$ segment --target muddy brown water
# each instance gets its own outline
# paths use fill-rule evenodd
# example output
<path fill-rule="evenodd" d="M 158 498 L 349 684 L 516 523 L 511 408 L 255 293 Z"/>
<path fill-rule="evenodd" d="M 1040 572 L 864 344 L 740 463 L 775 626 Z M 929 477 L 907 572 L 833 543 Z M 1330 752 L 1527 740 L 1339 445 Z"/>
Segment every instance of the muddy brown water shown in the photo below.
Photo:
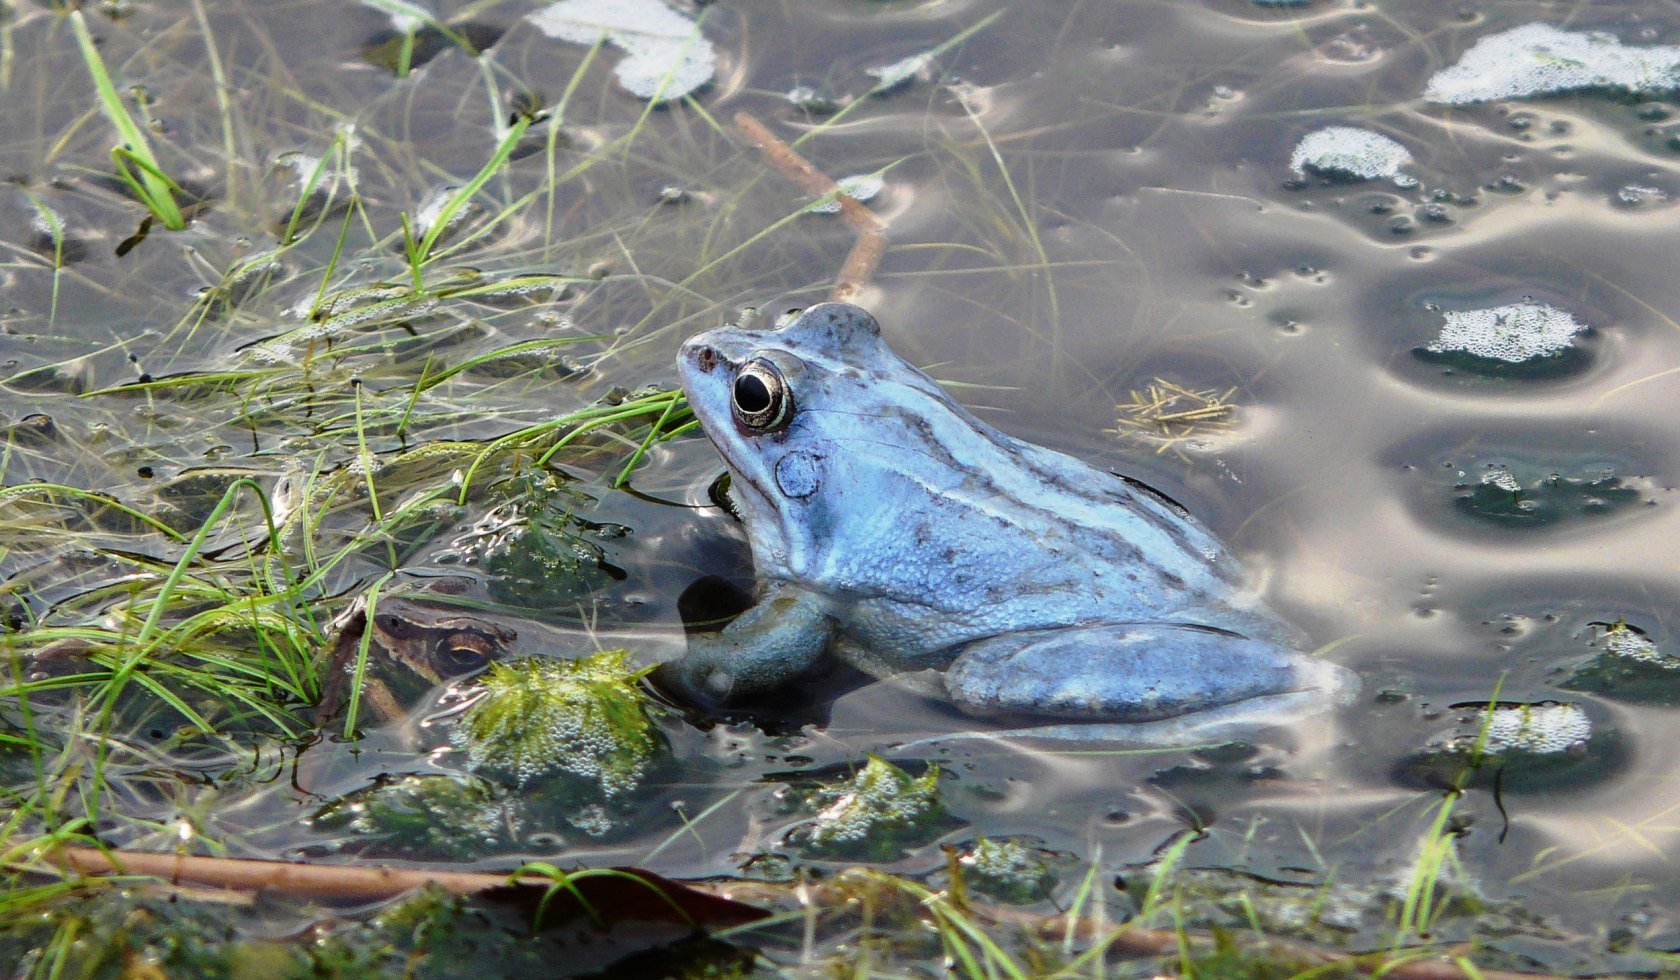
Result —
<path fill-rule="evenodd" d="M 717 77 L 689 104 L 652 110 L 615 87 L 605 49 L 568 103 L 558 167 L 601 158 L 457 261 L 491 272 L 600 272 L 549 304 L 457 310 L 418 328 L 448 360 L 567 330 L 592 337 L 570 353 L 591 369 L 449 385 L 429 393 L 408 433 L 374 432 L 381 454 L 439 439 L 485 439 L 593 402 L 614 385 L 671 384 L 677 342 L 750 306 L 775 311 L 824 298 L 852 240 L 839 220 L 805 215 L 768 239 L 741 245 L 800 206 L 801 194 L 714 122 L 746 109 L 792 140 L 821 122 L 782 97 L 797 84 L 843 99 L 870 89 L 869 69 L 936 46 L 998 11 L 1002 15 L 901 88 L 873 97 L 800 147 L 833 176 L 890 169 L 873 208 L 887 219 L 889 248 L 864 297 L 896 349 L 999 428 L 1153 483 L 1205 519 L 1268 577 L 1270 599 L 1365 680 L 1347 711 L 1234 762 L 1190 756 L 1095 756 L 954 744 L 938 752 L 961 828 L 945 838 L 1021 834 L 1122 873 L 1194 827 L 1186 863 L 1292 880 L 1390 885 L 1407 877 L 1441 792 L 1399 771 L 1401 759 L 1449 726 L 1449 706 L 1485 701 L 1579 703 L 1614 748 L 1555 778 L 1470 790 L 1458 805 L 1465 872 L 1489 898 L 1523 905 L 1574 937 L 1520 949 L 1540 965 L 1601 964 L 1602 934 L 1620 928 L 1651 949 L 1676 945 L 1679 708 L 1559 688 L 1586 656 L 1593 623 L 1626 622 L 1678 656 L 1675 480 L 1680 461 L 1680 290 L 1673 99 L 1589 92 L 1451 108 L 1424 102 L 1424 82 L 1484 35 L 1536 20 L 1643 44 L 1680 41 L 1680 13 L 1663 3 L 1068 2 L 722 2 L 707 5 L 702 29 L 720 53 Z M 343 2 L 206 3 L 215 70 L 189 4 L 124 5 L 124 17 L 89 16 L 121 83 L 143 86 L 165 160 L 212 201 L 186 232 L 154 231 L 119 257 L 141 214 L 105 180 L 110 140 L 63 17 L 33 1 L 0 9 L 0 362 L 0 413 L 53 418 L 57 441 L 13 444 L 4 481 L 49 480 L 146 502 L 160 481 L 227 466 L 273 481 L 296 459 L 340 467 L 356 454 L 342 424 L 351 372 L 378 398 L 405 399 L 426 354 L 343 354 L 319 391 L 77 396 L 134 379 L 224 369 L 299 323 L 289 311 L 315 294 L 335 246 L 336 218 L 213 316 L 188 312 L 230 265 L 272 246 L 298 191 L 285 154 L 322 155 L 346 133 L 368 222 L 351 222 L 342 285 L 402 275 L 395 216 L 474 172 L 493 148 L 491 91 L 557 101 L 586 52 L 535 32 L 518 3 L 471 5 L 483 60 L 444 44 L 407 79 L 368 56 L 391 26 L 380 11 Z M 669 721 L 683 769 L 644 789 L 645 810 L 627 832 L 527 852 L 561 862 L 643 864 L 672 877 L 734 874 L 752 851 L 777 848 L 776 789 L 790 771 L 828 767 L 959 722 L 946 710 L 890 688 L 816 688 L 807 704 L 707 730 Z M 740 529 L 706 497 L 721 463 L 697 435 L 657 447 L 626 493 L 605 488 L 613 472 L 576 471 L 591 519 L 632 529 L 607 547 L 622 576 L 555 621 L 529 626 L 530 645 L 565 652 L 567 618 L 653 632 L 643 651 L 680 649 L 679 597 L 705 577 L 751 583 Z M 1449 311 L 1525 301 L 1566 309 L 1592 329 L 1564 371 L 1489 377 L 1417 356 Z M 249 853 L 280 857 L 320 851 L 294 817 L 383 773 L 429 766 L 377 732 L 357 750 L 323 743 L 333 781 L 223 818 Z M 1116 405 L 1157 378 L 1233 393 L 1238 426 L 1180 454 L 1116 435 Z M 1405 145 L 1415 186 L 1295 177 L 1288 158 L 1304 134 L 1331 124 L 1367 127 Z M 1608 501 L 1564 494 L 1547 520 L 1502 519 L 1465 500 L 1492 465 L 1532 482 L 1616 475 L 1632 492 Z M 447 529 L 405 551 L 402 578 L 461 573 Z M 547 149 L 534 144 L 486 194 L 507 201 L 540 185 Z M 54 276 L 30 198 L 54 209 L 67 233 L 64 269 Z M 14 576 L 69 550 L 33 539 L 0 562 Z M 42 609 L 101 583 L 92 572 L 35 595 Z M 379 568 L 351 562 L 330 585 L 337 595 L 365 586 Z M 944 860 L 931 845 L 892 866 L 921 873 Z M 218 109 L 216 71 L 227 77 L 230 113 Z M 628 149 L 599 150 L 638 125 Z M 689 833 L 681 824 L 729 796 Z"/>

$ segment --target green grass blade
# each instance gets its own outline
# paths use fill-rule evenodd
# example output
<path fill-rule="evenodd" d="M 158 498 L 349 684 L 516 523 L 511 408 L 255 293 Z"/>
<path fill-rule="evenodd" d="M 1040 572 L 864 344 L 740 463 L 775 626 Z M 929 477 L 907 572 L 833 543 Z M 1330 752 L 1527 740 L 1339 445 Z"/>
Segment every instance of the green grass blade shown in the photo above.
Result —
<path fill-rule="evenodd" d="M 80 52 L 94 83 L 99 100 L 107 117 L 117 130 L 123 146 L 119 150 L 125 149 L 141 167 L 139 182 L 145 185 L 144 203 L 171 231 L 185 228 L 185 220 L 173 196 L 173 182 L 164 176 L 142 128 L 128 110 L 110 77 L 80 9 L 70 12 L 69 18 Z"/>

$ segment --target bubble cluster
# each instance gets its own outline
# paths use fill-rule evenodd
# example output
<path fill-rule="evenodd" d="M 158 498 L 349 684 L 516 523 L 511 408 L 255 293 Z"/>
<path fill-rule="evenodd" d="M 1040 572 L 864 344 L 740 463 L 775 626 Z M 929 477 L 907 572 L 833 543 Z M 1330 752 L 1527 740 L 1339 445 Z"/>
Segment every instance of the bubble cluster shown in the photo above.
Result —
<path fill-rule="evenodd" d="M 1668 201 L 1668 195 L 1660 188 L 1644 185 L 1628 184 L 1618 189 L 1615 196 L 1616 202 L 1625 207 L 1641 207 L 1659 205 Z"/>
<path fill-rule="evenodd" d="M 1633 629 L 1624 627 L 1610 630 L 1605 636 L 1605 649 L 1611 655 L 1670 671 L 1680 670 L 1680 658 L 1663 650 L 1645 634 Z"/>
<path fill-rule="evenodd" d="M 929 51 L 914 54 L 891 63 L 867 69 L 867 73 L 877 79 L 876 92 L 881 95 L 907 84 L 912 80 L 930 71 L 934 63 L 934 53 Z"/>
<path fill-rule="evenodd" d="M 637 683 L 643 672 L 629 667 L 627 651 L 615 649 L 577 660 L 532 659 L 494 665 L 479 680 L 484 692 L 463 717 L 452 738 L 465 749 L 471 768 L 507 773 L 521 785 L 557 772 L 595 785 L 607 797 L 631 792 L 639 785 L 663 743 Z"/>
<path fill-rule="evenodd" d="M 981 837 L 959 858 L 966 883 L 1003 901 L 1023 903 L 1039 900 L 1048 896 L 1056 884 L 1057 876 L 1049 861 L 1053 855 L 1018 838 L 991 838 Z"/>
<path fill-rule="evenodd" d="M 429 774 L 402 774 L 385 777 L 321 808 L 307 820 L 316 830 L 346 833 L 358 838 L 361 847 L 376 853 L 464 856 L 504 845 L 522 832 L 523 822 L 517 800 L 506 796 L 487 782 L 468 776 Z"/>
<path fill-rule="evenodd" d="M 1389 178 L 1404 186 L 1416 182 L 1399 170 L 1413 161 L 1409 151 L 1397 141 L 1372 131 L 1354 127 L 1334 126 L 1314 131 L 1303 138 L 1291 156 L 1290 167 L 1300 177 L 1309 172 L 1347 179 L 1364 180 Z"/>
<path fill-rule="evenodd" d="M 1513 364 L 1519 364 L 1560 354 L 1573 346 L 1575 336 L 1587 328 L 1569 313 L 1544 304 L 1523 302 L 1486 309 L 1443 312 L 1445 323 L 1439 336 L 1423 348 L 1430 353 L 1460 353 Z"/>
<path fill-rule="evenodd" d="M 1520 492 L 1523 488 L 1511 470 L 1504 466 L 1494 466 L 1481 475 L 1479 482 L 1485 486 L 1489 486 L 1512 493 Z"/>
<path fill-rule="evenodd" d="M 1570 32 L 1536 22 L 1484 37 L 1464 53 L 1457 63 L 1435 74 L 1428 83 L 1424 98 L 1434 102 L 1460 105 L 1601 87 L 1635 94 L 1668 91 L 1680 86 L 1680 46 L 1666 45 L 1632 47 L 1603 32 Z"/>
<path fill-rule="evenodd" d="M 1501 705 L 1494 708 L 1488 721 L 1484 751 L 1491 755 L 1500 755 L 1515 751 L 1544 755 L 1567 752 L 1585 747 L 1592 734 L 1592 723 L 1580 705 L 1564 702 L 1542 702 L 1531 704 Z"/>

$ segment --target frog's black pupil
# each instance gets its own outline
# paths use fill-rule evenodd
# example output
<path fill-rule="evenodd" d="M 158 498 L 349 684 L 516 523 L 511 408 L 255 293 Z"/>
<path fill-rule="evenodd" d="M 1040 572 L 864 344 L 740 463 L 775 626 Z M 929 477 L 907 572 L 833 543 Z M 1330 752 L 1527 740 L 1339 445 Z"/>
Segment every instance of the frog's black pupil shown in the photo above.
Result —
<path fill-rule="evenodd" d="M 771 394 L 763 379 L 753 374 L 744 374 L 736 379 L 734 391 L 736 404 L 743 413 L 753 414 L 763 412 L 771 406 Z"/>

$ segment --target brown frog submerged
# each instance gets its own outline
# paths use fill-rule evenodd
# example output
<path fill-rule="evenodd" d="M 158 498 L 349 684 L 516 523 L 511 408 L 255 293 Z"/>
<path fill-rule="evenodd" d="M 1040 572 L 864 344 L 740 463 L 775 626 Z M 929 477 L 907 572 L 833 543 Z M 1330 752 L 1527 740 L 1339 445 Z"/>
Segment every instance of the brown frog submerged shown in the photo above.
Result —
<path fill-rule="evenodd" d="M 341 713 L 365 632 L 373 668 L 364 679 L 363 698 L 379 721 L 394 721 L 408 713 L 396 688 L 429 687 L 472 673 L 499 658 L 517 637 L 514 631 L 462 610 L 401 596 L 380 597 L 372 617 L 358 609 L 345 620 L 329 664 L 327 688 L 324 692 L 318 716 L 325 720 Z"/>

